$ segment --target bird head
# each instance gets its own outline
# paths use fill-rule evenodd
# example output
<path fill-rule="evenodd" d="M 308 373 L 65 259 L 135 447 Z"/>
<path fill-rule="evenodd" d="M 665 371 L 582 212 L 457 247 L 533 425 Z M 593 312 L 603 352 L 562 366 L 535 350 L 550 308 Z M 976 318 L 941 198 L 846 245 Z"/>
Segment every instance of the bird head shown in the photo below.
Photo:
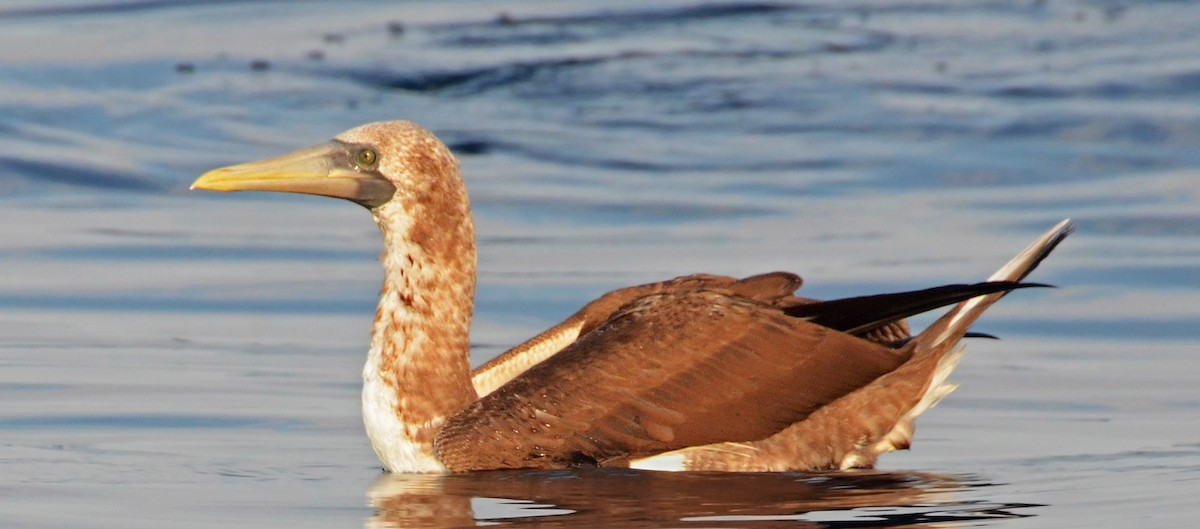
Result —
<path fill-rule="evenodd" d="M 273 158 L 215 169 L 201 175 L 190 188 L 220 191 L 262 191 L 285 192 L 327 196 L 349 200 L 374 210 L 399 198 L 411 197 L 418 198 L 447 185 L 457 187 L 460 183 L 443 181 L 458 178 L 458 165 L 448 148 L 430 132 L 409 121 L 388 121 L 362 125 L 340 134 L 330 141 Z"/>

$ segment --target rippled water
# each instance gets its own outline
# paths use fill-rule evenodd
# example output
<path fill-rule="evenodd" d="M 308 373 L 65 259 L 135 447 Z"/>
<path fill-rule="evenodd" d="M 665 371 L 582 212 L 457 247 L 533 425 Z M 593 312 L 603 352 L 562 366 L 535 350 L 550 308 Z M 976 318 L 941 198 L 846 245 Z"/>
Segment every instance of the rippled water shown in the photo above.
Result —
<path fill-rule="evenodd" d="M 591 527 L 885 527 L 958 521 L 1000 527 L 1133 526 L 1186 527 L 1194 523 L 1200 468 L 1200 83 L 1200 3 L 1127 1 L 699 3 L 583 2 L 244 2 L 212 1 L 0 2 L 0 526 L 9 527 L 457 526 L 478 523 Z M 880 471 L 851 475 L 681 476 L 618 472 L 519 472 L 447 477 L 382 476 L 360 426 L 358 377 L 378 284 L 378 234 L 364 211 L 350 204 L 303 196 L 188 194 L 187 183 L 207 169 L 316 143 L 361 122 L 396 118 L 414 119 L 443 136 L 462 159 L 480 232 L 480 287 L 473 356 L 478 363 L 550 324 L 607 289 L 699 271 L 740 275 L 785 268 L 803 274 L 809 296 L 828 297 L 980 279 L 1059 218 L 1074 217 L 1080 229 L 1033 277 L 1062 288 L 1015 294 L 990 311 L 977 328 L 1005 339 L 973 343 L 955 378 L 962 388 L 920 421 L 913 451 L 883 457 Z"/>

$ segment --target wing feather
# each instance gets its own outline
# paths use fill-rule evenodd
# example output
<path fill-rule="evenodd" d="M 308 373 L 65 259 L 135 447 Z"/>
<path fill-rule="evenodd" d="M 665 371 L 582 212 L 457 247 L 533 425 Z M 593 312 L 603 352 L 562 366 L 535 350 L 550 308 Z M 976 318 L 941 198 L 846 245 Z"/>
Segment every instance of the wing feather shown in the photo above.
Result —
<path fill-rule="evenodd" d="M 591 332 L 449 419 L 439 432 L 435 445 L 440 459 L 452 471 L 503 468 L 552 468 L 584 462 L 610 463 L 696 445 L 757 440 L 767 437 L 899 366 L 908 358 L 908 348 L 893 349 L 788 316 L 769 304 L 713 290 L 694 290 L 650 295 L 629 304 Z"/>
<path fill-rule="evenodd" d="M 604 322 L 622 306 L 644 296 L 666 292 L 678 292 L 700 289 L 727 289 L 733 294 L 765 302 L 771 302 L 789 296 L 798 289 L 802 282 L 799 276 L 785 272 L 773 272 L 740 279 L 720 275 L 698 274 L 678 277 L 670 280 L 613 290 L 590 302 L 567 319 L 526 341 L 508 350 L 475 369 L 472 374 L 472 382 L 479 396 L 486 396 L 528 368 L 555 354 Z"/>

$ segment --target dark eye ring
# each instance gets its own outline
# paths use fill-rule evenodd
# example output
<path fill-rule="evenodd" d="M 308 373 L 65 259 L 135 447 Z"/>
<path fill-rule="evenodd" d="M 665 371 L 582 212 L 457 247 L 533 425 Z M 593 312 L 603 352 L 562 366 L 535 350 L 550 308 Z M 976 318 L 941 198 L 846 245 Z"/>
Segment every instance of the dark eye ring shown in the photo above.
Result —
<path fill-rule="evenodd" d="M 355 155 L 355 163 L 361 168 L 373 168 L 378 160 L 378 154 L 374 149 L 368 148 L 362 148 Z"/>

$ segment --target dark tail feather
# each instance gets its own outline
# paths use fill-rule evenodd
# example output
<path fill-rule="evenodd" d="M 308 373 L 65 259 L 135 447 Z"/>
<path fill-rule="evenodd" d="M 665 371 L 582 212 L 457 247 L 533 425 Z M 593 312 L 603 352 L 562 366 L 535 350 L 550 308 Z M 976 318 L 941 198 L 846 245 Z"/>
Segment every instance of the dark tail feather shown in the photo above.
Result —
<path fill-rule="evenodd" d="M 1005 293 L 1016 289 L 1049 286 L 1037 283 L 1021 283 L 1014 281 L 992 281 L 972 284 L 955 284 L 914 291 L 854 297 L 793 306 L 783 309 L 788 315 L 807 319 L 814 323 L 851 334 L 858 334 L 870 331 L 897 320 L 980 296 L 997 293 Z"/>

